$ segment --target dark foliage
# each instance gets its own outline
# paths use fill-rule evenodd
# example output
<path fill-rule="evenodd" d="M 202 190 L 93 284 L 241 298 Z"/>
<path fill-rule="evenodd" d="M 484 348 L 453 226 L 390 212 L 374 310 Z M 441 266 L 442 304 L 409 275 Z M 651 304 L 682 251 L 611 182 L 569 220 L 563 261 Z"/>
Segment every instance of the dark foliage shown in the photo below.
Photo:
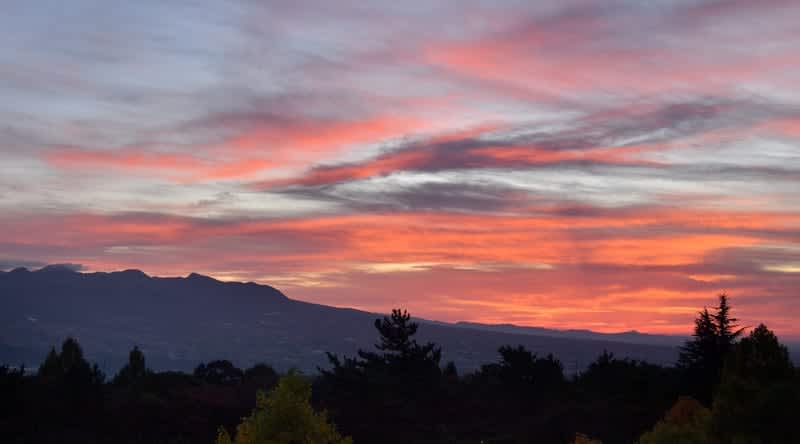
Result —
<path fill-rule="evenodd" d="M 800 403 L 800 383 L 789 357 L 788 351 L 765 325 L 761 324 L 737 345 L 726 361 L 720 386 L 715 398 L 712 419 L 713 435 L 720 443 L 737 442 L 800 443 L 800 431 L 797 427 L 797 422 L 800 418 L 797 408 Z"/>
<path fill-rule="evenodd" d="M 119 372 L 114 378 L 113 383 L 118 386 L 137 387 L 141 387 L 145 382 L 150 373 L 146 366 L 145 357 L 142 351 L 138 347 L 134 347 L 130 352 L 128 362 Z"/>
<path fill-rule="evenodd" d="M 366 442 L 408 442 L 416 437 L 436 437 L 440 407 L 442 402 L 441 389 L 442 372 L 439 366 L 442 351 L 432 343 L 420 345 L 413 337 L 417 333 L 418 326 L 405 311 L 393 310 L 391 316 L 376 320 L 375 327 L 379 332 L 380 342 L 375 347 L 378 352 L 359 350 L 357 357 L 340 359 L 337 355 L 329 354 L 331 369 L 322 369 L 317 391 L 321 394 L 322 403 L 331 411 L 334 421 L 345 429 L 350 428 Z M 394 424 L 403 424 L 389 436 L 380 427 L 390 427 Z"/>
<path fill-rule="evenodd" d="M 245 370 L 243 375 L 243 379 L 245 384 L 265 390 L 275 386 L 278 382 L 280 375 L 275 370 L 275 369 L 268 365 L 263 363 L 259 363 Z"/>
<path fill-rule="evenodd" d="M 273 388 L 279 376 L 270 366 L 260 364 L 243 371 L 224 360 L 200 365 L 199 377 L 179 372 L 153 372 L 146 368 L 144 353 L 136 347 L 130 352 L 129 361 L 109 384 L 103 384 L 103 375 L 85 360 L 78 342 L 70 337 L 63 345 L 60 353 L 53 349 L 48 355 L 36 375 L 26 375 L 23 371 L 0 366 L 0 429 L 4 430 L 3 443 L 131 443 L 212 443 L 218 425 L 231 427 L 255 407 L 255 391 Z"/>
<path fill-rule="evenodd" d="M 216 360 L 205 364 L 200 364 L 194 371 L 194 377 L 203 382 L 215 385 L 236 385 L 242 382 L 244 377 L 244 373 L 233 365 L 233 363 L 227 360 Z"/>
<path fill-rule="evenodd" d="M 618 359 L 612 353 L 604 352 L 580 374 L 575 379 L 576 396 L 585 416 L 585 424 L 581 431 L 593 437 L 603 437 L 604 442 L 634 442 L 642 430 L 652 426 L 675 401 L 682 392 L 680 372 L 676 368 L 664 367 L 630 359 Z M 624 423 L 628 427 L 619 427 Z"/>
<path fill-rule="evenodd" d="M 713 393 L 719 383 L 725 359 L 734 347 L 743 330 L 736 325 L 737 319 L 730 316 L 730 308 L 726 294 L 720 294 L 719 299 L 719 304 L 713 314 L 706 308 L 700 312 L 695 322 L 695 328 L 692 340 L 688 341 L 682 349 L 679 357 L 678 366 L 683 369 L 689 391 L 692 396 L 705 404 L 710 405 Z"/>

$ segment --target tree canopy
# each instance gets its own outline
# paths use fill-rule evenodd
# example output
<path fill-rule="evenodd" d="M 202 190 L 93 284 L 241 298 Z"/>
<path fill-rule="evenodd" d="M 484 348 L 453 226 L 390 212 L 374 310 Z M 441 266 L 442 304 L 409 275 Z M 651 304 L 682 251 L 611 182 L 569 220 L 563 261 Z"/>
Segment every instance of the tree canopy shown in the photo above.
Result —
<path fill-rule="evenodd" d="M 235 366 L 231 361 L 225 360 L 217 360 L 204 364 L 200 364 L 194 371 L 194 376 L 200 380 L 209 384 L 222 385 L 232 385 L 240 383 L 244 377 L 243 371 Z"/>
<path fill-rule="evenodd" d="M 224 428 L 219 431 L 216 444 L 352 444 L 352 439 L 339 434 L 333 424 L 329 421 L 325 412 L 315 412 L 310 404 L 312 391 L 311 384 L 298 373 L 292 372 L 279 380 L 277 387 L 267 394 L 260 390 L 257 395 L 257 404 L 251 415 L 245 417 L 237 427 L 233 439 Z"/>
<path fill-rule="evenodd" d="M 726 361 L 721 382 L 713 403 L 713 430 L 715 438 L 720 442 L 775 443 L 789 443 L 800 442 L 800 431 L 796 426 L 800 417 L 797 413 L 797 407 L 800 403 L 800 384 L 787 349 L 765 325 L 761 324 L 739 343 Z"/>
<path fill-rule="evenodd" d="M 85 358 L 81 347 L 75 338 L 69 337 L 62 343 L 60 354 L 53 347 L 38 370 L 38 376 L 44 382 L 63 389 L 71 394 L 83 396 L 91 392 L 92 387 L 97 387 L 104 382 L 105 376 L 96 365 L 91 365 Z"/>

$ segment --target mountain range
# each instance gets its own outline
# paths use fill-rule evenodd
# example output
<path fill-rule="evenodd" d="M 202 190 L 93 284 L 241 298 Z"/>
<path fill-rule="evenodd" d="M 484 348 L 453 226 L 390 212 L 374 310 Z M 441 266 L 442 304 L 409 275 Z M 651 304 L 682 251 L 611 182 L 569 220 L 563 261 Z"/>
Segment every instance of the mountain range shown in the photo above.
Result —
<path fill-rule="evenodd" d="M 50 266 L 34 271 L 22 268 L 0 273 L 0 363 L 38 365 L 52 345 L 56 346 L 68 336 L 77 337 L 88 357 L 108 372 L 115 372 L 124 363 L 131 348 L 136 344 L 145 352 L 149 365 L 155 369 L 190 370 L 201 362 L 227 358 L 240 367 L 266 362 L 281 370 L 295 367 L 310 373 L 327 364 L 325 352 L 352 355 L 359 349 L 371 349 L 378 338 L 372 322 L 382 314 L 315 304 L 291 299 L 273 287 L 252 283 L 224 282 L 198 274 L 181 277 L 152 277 L 138 270 L 103 273 L 82 273 L 65 266 Z M 449 323 L 420 319 L 418 340 L 437 342 L 443 349 L 443 362 L 452 360 L 462 372 L 499 360 L 497 350 L 501 345 L 522 345 L 539 354 L 552 353 L 564 363 L 565 371 L 570 373 L 582 369 L 606 349 L 618 356 L 671 365 L 677 359 L 678 347 L 686 338 L 631 332 L 604 334 L 583 330 L 556 330 L 507 324 L 491 325 L 467 322 Z"/>

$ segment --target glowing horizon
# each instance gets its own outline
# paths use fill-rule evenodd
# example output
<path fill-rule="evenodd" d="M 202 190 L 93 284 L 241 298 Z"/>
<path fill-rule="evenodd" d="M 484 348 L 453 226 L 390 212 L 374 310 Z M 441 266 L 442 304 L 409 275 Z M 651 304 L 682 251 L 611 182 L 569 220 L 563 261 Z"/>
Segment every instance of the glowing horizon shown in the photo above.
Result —
<path fill-rule="evenodd" d="M 0 21 L 0 209 L 0 269 L 73 262 L 86 271 L 139 269 L 156 276 L 202 273 L 224 280 L 241 280 L 273 285 L 294 299 L 379 312 L 402 306 L 419 318 L 596 330 L 689 334 L 695 313 L 726 291 L 743 326 L 764 322 L 781 336 L 800 338 L 795 319 L 800 313 L 800 92 L 800 34 L 795 30 L 800 4 L 789 0 L 747 1 L 683 0 L 588 2 L 420 2 L 376 4 L 311 2 L 143 2 L 115 8 L 81 0 L 65 5 L 12 5 Z"/>

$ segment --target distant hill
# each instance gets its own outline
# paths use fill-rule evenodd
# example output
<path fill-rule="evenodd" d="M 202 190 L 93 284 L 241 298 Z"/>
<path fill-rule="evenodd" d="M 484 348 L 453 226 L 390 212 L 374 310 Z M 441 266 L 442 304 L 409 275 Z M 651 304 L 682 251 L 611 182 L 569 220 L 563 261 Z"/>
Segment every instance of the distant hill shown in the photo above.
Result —
<path fill-rule="evenodd" d="M 241 367 L 267 361 L 281 370 L 296 367 L 308 372 L 327 365 L 326 351 L 351 355 L 359 348 L 371 348 L 378 338 L 372 322 L 381 314 L 314 304 L 290 299 L 273 287 L 251 283 L 230 283 L 195 274 L 182 278 L 151 277 L 138 270 L 103 273 L 79 273 L 68 267 L 51 266 L 35 271 L 20 269 L 0 273 L 0 363 L 38 365 L 51 346 L 59 344 L 69 334 L 78 338 L 89 358 L 111 373 L 116 372 L 135 344 L 145 351 L 150 366 L 156 369 L 190 370 L 200 362 L 215 359 L 229 359 Z M 509 325 L 451 324 L 421 320 L 419 340 L 437 342 L 443 349 L 443 361 L 453 360 L 461 371 L 498 360 L 497 348 L 505 344 L 522 345 L 540 354 L 553 353 L 562 360 L 568 373 L 583 368 L 605 349 L 618 355 L 669 365 L 676 360 L 679 338 L 640 334 L 635 332 L 607 335 L 586 331 L 560 331 Z"/>
<path fill-rule="evenodd" d="M 579 329 L 559 330 L 537 327 L 518 326 L 513 324 L 485 324 L 470 322 L 457 322 L 452 326 L 497 332 L 576 339 L 621 342 L 634 344 L 655 345 L 661 345 L 675 347 L 682 345 L 689 337 L 647 334 L 635 331 L 629 331 L 617 333 L 600 333 L 588 330 Z"/>

